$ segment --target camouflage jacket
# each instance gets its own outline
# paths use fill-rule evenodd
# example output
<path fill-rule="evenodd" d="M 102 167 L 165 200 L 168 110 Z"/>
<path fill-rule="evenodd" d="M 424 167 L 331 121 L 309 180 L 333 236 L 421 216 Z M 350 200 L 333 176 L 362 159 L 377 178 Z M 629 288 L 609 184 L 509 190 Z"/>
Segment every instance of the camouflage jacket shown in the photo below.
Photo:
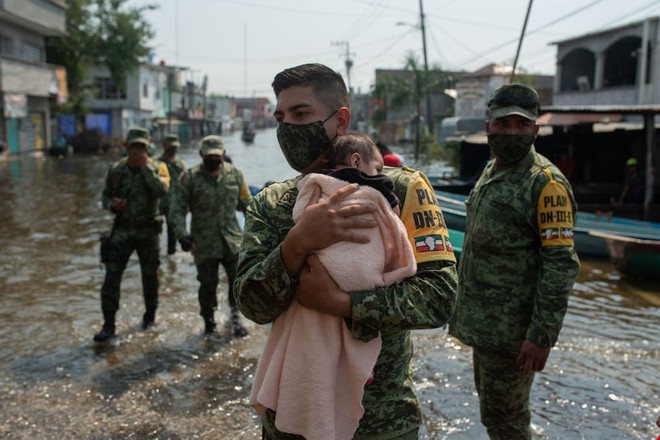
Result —
<path fill-rule="evenodd" d="M 184 161 L 177 156 L 170 158 L 163 153 L 158 159 L 158 160 L 166 165 L 171 179 L 170 184 L 170 190 L 168 193 L 163 199 L 161 203 L 161 209 L 164 214 L 167 214 L 174 192 L 174 188 L 178 183 L 180 176 L 186 169 Z"/>
<path fill-rule="evenodd" d="M 518 354 L 523 341 L 527 339 L 543 347 L 552 347 L 556 343 L 567 308 L 569 294 L 579 271 L 579 261 L 573 245 L 573 230 L 577 206 L 569 183 L 555 166 L 532 148 L 531 152 L 517 164 L 509 168 L 496 170 L 493 161 L 488 164 L 466 201 L 467 209 L 466 233 L 459 269 L 459 294 L 455 313 L 450 324 L 450 333 L 466 344 Z"/>
<path fill-rule="evenodd" d="M 146 166 L 139 168 L 130 168 L 127 163 L 128 158 L 124 157 L 112 164 L 107 174 L 105 186 L 102 195 L 102 207 L 115 214 L 115 228 L 129 229 L 135 231 L 143 230 L 147 232 L 155 230 L 160 231 L 162 220 L 160 216 L 160 201 L 167 194 L 169 183 L 169 175 L 165 165 L 149 159 Z M 116 213 L 111 209 L 112 197 L 127 199 L 128 203 L 123 211 Z"/>
<path fill-rule="evenodd" d="M 383 172 L 394 181 L 396 194 L 402 205 L 402 217 L 412 243 L 418 265 L 418 273 L 400 283 L 371 291 L 351 292 L 352 318 L 347 322 L 354 338 L 368 342 L 380 333 L 382 337 L 382 349 L 374 370 L 374 381 L 366 387 L 362 402 L 365 410 L 354 439 L 392 438 L 417 428 L 422 420 L 421 408 L 415 394 L 410 363 L 413 352 L 410 330 L 440 327 L 447 322 L 454 308 L 457 280 L 454 255 L 448 241 L 441 238 L 448 235 L 443 217 L 433 191 L 424 175 L 409 169 L 386 168 Z M 296 281 L 289 276 L 280 255 L 281 242 L 293 226 L 292 211 L 298 192 L 296 186 L 302 175 L 292 179 L 269 186 L 256 195 L 246 214 L 246 221 L 234 290 L 239 308 L 246 317 L 260 324 L 272 323 L 295 298 Z M 274 426 L 275 413 L 269 409 L 261 420 L 270 437 L 277 439 L 300 439 L 300 436 L 278 432 Z M 415 244 L 432 235 L 441 244 L 423 246 Z"/>
<path fill-rule="evenodd" d="M 243 213 L 253 198 L 241 171 L 230 163 L 225 162 L 221 172 L 217 177 L 206 171 L 201 163 L 183 173 L 174 189 L 169 214 L 177 239 L 187 235 L 186 228 L 186 213 L 191 212 L 191 234 L 196 245 L 195 258 L 220 258 L 226 255 L 237 254 L 242 234 L 235 211 L 239 208 Z"/>

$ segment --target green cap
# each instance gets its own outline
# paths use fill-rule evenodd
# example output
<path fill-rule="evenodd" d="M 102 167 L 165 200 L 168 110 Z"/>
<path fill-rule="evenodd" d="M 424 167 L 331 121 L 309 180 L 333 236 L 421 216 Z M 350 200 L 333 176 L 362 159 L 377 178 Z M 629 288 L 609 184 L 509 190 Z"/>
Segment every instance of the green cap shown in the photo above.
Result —
<path fill-rule="evenodd" d="M 626 163 L 628 167 L 629 166 L 636 166 L 637 164 L 637 159 L 635 158 L 629 158 Z"/>
<path fill-rule="evenodd" d="M 180 141 L 178 135 L 172 133 L 165 135 L 164 143 L 170 146 L 175 147 L 179 147 L 181 146 Z"/>
<path fill-rule="evenodd" d="M 497 88 L 488 104 L 489 116 L 490 119 L 498 118 L 513 115 L 518 115 L 534 121 L 538 118 L 538 94 L 534 89 L 526 85 L 520 84 L 508 84 Z"/>
<path fill-rule="evenodd" d="M 127 145 L 131 146 L 130 145 L 134 143 L 140 143 L 144 145 L 149 148 L 151 144 L 149 140 L 150 137 L 149 132 L 147 129 L 140 127 L 134 127 L 129 130 L 127 136 Z"/>
<path fill-rule="evenodd" d="M 221 137 L 216 135 L 210 135 L 203 138 L 201 144 L 201 150 L 203 156 L 210 155 L 217 155 L 224 156 L 225 150 L 223 142 Z"/>

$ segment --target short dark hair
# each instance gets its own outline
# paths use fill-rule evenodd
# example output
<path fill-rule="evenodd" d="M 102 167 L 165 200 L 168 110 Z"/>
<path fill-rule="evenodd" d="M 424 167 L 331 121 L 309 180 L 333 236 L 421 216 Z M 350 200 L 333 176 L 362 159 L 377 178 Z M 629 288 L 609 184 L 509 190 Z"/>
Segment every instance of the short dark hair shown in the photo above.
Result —
<path fill-rule="evenodd" d="M 346 107 L 350 109 L 350 101 L 347 89 L 344 81 L 341 75 L 323 64 L 313 63 L 309 63 L 285 69 L 276 75 L 273 81 L 272 86 L 276 96 L 279 97 L 280 92 L 293 86 L 311 86 L 315 95 L 326 107 L 329 112 L 334 111 L 342 107 Z"/>
<path fill-rule="evenodd" d="M 359 153 L 362 159 L 367 160 L 373 160 L 380 156 L 380 151 L 374 142 L 368 135 L 360 133 L 350 133 L 345 135 L 337 136 L 333 142 L 327 157 L 327 167 L 333 168 L 338 164 L 343 164 L 346 156 L 355 153 Z"/>

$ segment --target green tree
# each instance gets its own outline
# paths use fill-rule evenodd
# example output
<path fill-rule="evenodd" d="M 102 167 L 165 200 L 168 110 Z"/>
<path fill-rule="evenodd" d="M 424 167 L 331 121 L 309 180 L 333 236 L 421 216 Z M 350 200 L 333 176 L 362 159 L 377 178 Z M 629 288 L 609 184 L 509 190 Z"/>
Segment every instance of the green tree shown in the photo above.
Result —
<path fill-rule="evenodd" d="M 89 85 L 85 83 L 89 66 L 102 65 L 107 67 L 115 84 L 125 91 L 127 76 L 139 66 L 140 61 L 148 55 L 149 49 L 147 44 L 154 35 L 153 27 L 142 17 L 145 11 L 155 9 L 156 5 L 146 5 L 134 7 L 126 7 L 127 0 L 66 0 L 67 6 L 66 17 L 67 36 L 50 38 L 46 42 L 47 62 L 64 66 L 67 70 L 69 93 L 69 101 L 62 110 L 74 113 L 80 118 L 85 114 L 84 102 Z"/>

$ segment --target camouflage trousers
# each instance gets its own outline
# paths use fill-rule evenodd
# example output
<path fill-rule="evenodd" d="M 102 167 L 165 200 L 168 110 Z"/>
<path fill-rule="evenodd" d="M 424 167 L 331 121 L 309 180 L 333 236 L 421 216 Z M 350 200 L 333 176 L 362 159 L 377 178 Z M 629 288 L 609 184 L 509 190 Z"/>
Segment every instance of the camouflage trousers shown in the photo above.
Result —
<path fill-rule="evenodd" d="M 232 309 L 236 309 L 236 303 L 233 292 L 233 285 L 236 274 L 238 255 L 236 254 L 220 258 L 211 258 L 195 259 L 197 270 L 197 280 L 201 283 L 198 292 L 198 297 L 200 308 L 200 315 L 203 317 L 213 317 L 214 312 L 217 307 L 217 288 L 219 281 L 219 265 L 222 264 L 228 279 L 228 301 L 229 305 Z"/>
<path fill-rule="evenodd" d="M 167 251 L 168 255 L 174 254 L 176 251 L 176 237 L 172 223 L 170 221 L 170 217 L 168 216 L 166 217 Z"/>
<path fill-rule="evenodd" d="M 490 440 L 508 439 L 527 440 L 531 439 L 531 429 L 530 425 L 531 417 L 529 401 L 530 392 L 535 375 L 522 373 L 515 365 L 516 355 L 480 347 L 473 347 L 474 380 L 479 397 L 480 405 L 481 422 L 486 427 Z"/>
<path fill-rule="evenodd" d="M 155 311 L 158 305 L 158 293 L 159 285 L 157 272 L 160 264 L 159 251 L 159 233 L 154 233 L 138 238 L 129 236 L 125 233 L 115 231 L 111 240 L 105 278 L 101 291 L 101 305 L 104 316 L 113 317 L 119 308 L 120 294 L 120 286 L 124 271 L 132 253 L 136 251 L 139 258 L 145 307 L 147 311 Z"/>

